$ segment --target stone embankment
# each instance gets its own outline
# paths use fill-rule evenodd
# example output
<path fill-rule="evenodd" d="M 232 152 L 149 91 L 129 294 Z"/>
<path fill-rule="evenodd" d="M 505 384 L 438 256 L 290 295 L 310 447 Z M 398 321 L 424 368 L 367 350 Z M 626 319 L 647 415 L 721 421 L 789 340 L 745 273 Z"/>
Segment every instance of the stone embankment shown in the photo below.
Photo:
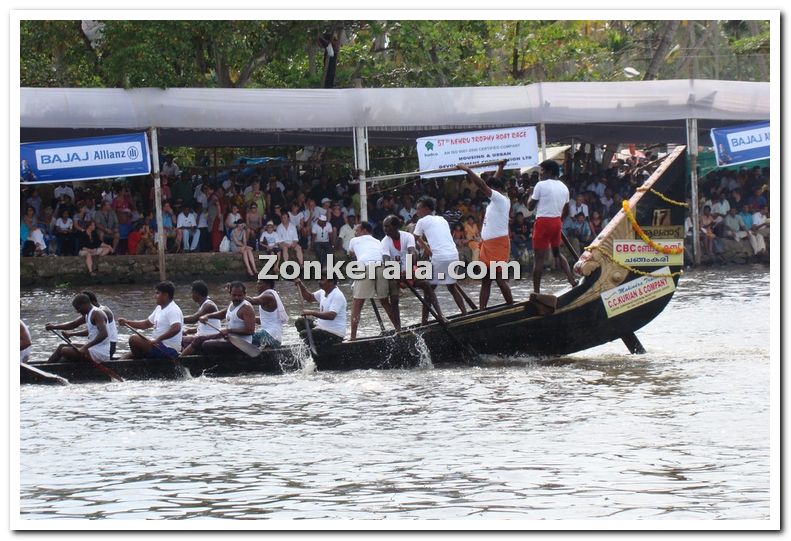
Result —
<path fill-rule="evenodd" d="M 94 258 L 94 265 L 97 275 L 92 277 L 87 274 L 83 257 L 22 257 L 20 268 L 20 283 L 22 287 L 50 287 L 65 284 L 72 286 L 91 284 L 155 283 L 159 281 L 158 257 L 154 255 L 126 256 L 111 256 Z M 200 279 L 217 280 L 248 279 L 241 255 L 228 253 L 195 253 L 191 254 L 166 254 L 165 261 L 168 279 L 181 283 Z M 768 263 L 769 259 L 765 256 L 754 256 L 747 241 L 723 240 L 724 253 L 718 257 L 702 256 L 702 265 L 742 264 L 755 262 Z M 532 258 L 527 257 L 522 260 L 523 277 L 528 279 L 532 266 Z M 306 261 L 315 260 L 315 255 L 310 251 L 305 252 Z M 344 259 L 343 253 L 338 251 L 334 257 Z M 686 246 L 688 254 L 691 246 Z"/>

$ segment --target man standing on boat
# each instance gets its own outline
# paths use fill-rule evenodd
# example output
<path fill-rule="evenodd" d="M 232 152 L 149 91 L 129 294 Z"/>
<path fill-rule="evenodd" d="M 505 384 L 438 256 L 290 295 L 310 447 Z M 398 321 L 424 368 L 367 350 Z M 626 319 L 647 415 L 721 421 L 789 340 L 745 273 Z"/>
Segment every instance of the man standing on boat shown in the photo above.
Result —
<path fill-rule="evenodd" d="M 405 279 L 405 273 L 408 265 L 413 267 L 417 259 L 415 237 L 410 233 L 399 229 L 402 224 L 401 219 L 394 215 L 390 215 L 382 222 L 386 236 L 380 241 L 384 261 L 396 261 L 400 262 L 401 280 L 388 280 L 388 287 L 393 314 L 398 324 L 397 328 L 400 328 L 399 291 L 399 283 Z M 420 280 L 415 280 L 415 286 L 423 289 L 426 300 L 432 304 L 439 317 L 444 320 L 439 304 L 432 288 L 427 282 Z"/>
<path fill-rule="evenodd" d="M 511 204 L 510 200 L 505 194 L 504 185 L 502 178 L 504 165 L 508 160 L 502 160 L 499 165 L 496 174 L 486 182 L 465 164 L 458 164 L 457 168 L 467 173 L 467 178 L 476 184 L 482 194 L 491 201 L 486 208 L 481 234 L 479 260 L 485 264 L 489 270 L 482 279 L 480 291 L 479 306 L 481 310 L 486 309 L 490 295 L 492 276 L 492 264 L 499 262 L 508 263 L 510 254 L 509 215 Z M 513 298 L 508 281 L 507 270 L 503 268 L 495 279 L 507 304 L 513 304 Z"/>
<path fill-rule="evenodd" d="M 193 314 L 184 317 L 184 324 L 197 324 L 196 329 L 185 329 L 183 335 L 196 335 L 194 336 L 184 336 L 182 340 L 182 347 L 185 348 L 198 337 L 202 336 L 217 335 L 217 330 L 211 327 L 221 328 L 222 322 L 221 318 L 211 319 L 206 323 L 198 321 L 201 316 L 217 312 L 218 308 L 215 302 L 209 298 L 208 286 L 203 281 L 199 280 L 191 283 L 191 293 L 193 301 L 200 306 L 198 311 Z"/>
<path fill-rule="evenodd" d="M 148 339 L 136 334 L 132 335 L 129 340 L 131 358 L 160 358 L 173 359 L 178 357 L 182 344 L 183 313 L 178 305 L 174 302 L 175 286 L 170 280 L 158 284 L 155 288 L 155 296 L 156 308 L 148 318 L 143 320 L 128 320 L 124 318 L 119 318 L 117 323 L 141 330 L 154 328 L 153 339 Z"/>
<path fill-rule="evenodd" d="M 255 332 L 255 312 L 251 303 L 246 300 L 246 288 L 242 282 L 236 281 L 229 284 L 229 292 L 231 301 L 227 308 L 211 313 L 200 316 L 199 321 L 205 324 L 212 320 L 221 319 L 226 321 L 227 329 L 216 328 L 213 334 L 197 337 L 182 353 L 182 357 L 191 354 L 195 351 L 209 355 L 224 355 L 237 352 L 236 346 L 226 339 L 231 333 L 252 345 L 252 337 Z"/>
<path fill-rule="evenodd" d="M 573 287 L 577 284 L 566 259 L 560 252 L 562 222 L 568 213 L 569 205 L 569 191 L 563 182 L 557 179 L 559 175 L 559 166 L 554 160 L 545 160 L 540 164 L 541 172 L 541 179 L 532 191 L 528 205 L 529 210 L 536 210 L 536 219 L 533 230 L 534 267 L 533 274 L 534 292 L 539 294 L 544 261 L 547 251 L 551 250 L 557 264 L 562 268 L 569 282 Z"/>
<path fill-rule="evenodd" d="M 313 340 L 318 350 L 342 342 L 346 332 L 346 316 L 347 302 L 345 297 L 337 285 L 337 279 L 323 274 L 319 282 L 320 289 L 312 293 L 308 291 L 303 282 L 299 279 L 295 280 L 295 284 L 298 288 L 300 294 L 306 302 L 319 302 L 319 310 L 303 310 L 302 317 L 295 320 L 295 325 L 304 341 L 307 335 L 305 328 L 306 324 L 311 324 Z M 315 317 L 315 323 L 306 321 L 306 317 Z"/>
<path fill-rule="evenodd" d="M 289 318 L 279 294 L 275 290 L 275 281 L 270 279 L 258 279 L 257 284 L 258 296 L 245 298 L 254 306 L 258 306 L 259 313 L 260 329 L 253 334 L 252 343 L 259 347 L 279 348 L 281 346 L 283 325 L 287 323 Z"/>
<path fill-rule="evenodd" d="M 449 224 L 443 217 L 434 215 L 436 201 L 428 196 L 423 196 L 417 201 L 416 214 L 419 218 L 415 226 L 414 233 L 417 242 L 425 253 L 431 258 L 432 270 L 431 286 L 434 290 L 437 285 L 445 284 L 463 315 L 467 313 L 462 294 L 458 285 L 448 272 L 450 265 L 458 261 L 458 252 L 451 233 Z M 424 305 L 422 320 L 425 325 L 428 318 L 428 308 Z"/>
<path fill-rule="evenodd" d="M 350 241 L 348 253 L 365 266 L 365 277 L 361 279 L 355 279 L 352 286 L 353 298 L 351 317 L 351 333 L 350 340 L 356 340 L 357 330 L 363 305 L 367 299 L 379 299 L 388 316 L 396 329 L 400 331 L 400 326 L 393 314 L 392 308 L 388 299 L 389 293 L 387 281 L 384 276 L 382 249 L 380 241 L 372 236 L 372 226 L 367 222 L 361 222 L 357 227 L 356 236 Z M 369 279 L 369 272 L 374 272 L 374 277 Z"/>
<path fill-rule="evenodd" d="M 107 326 L 107 317 L 101 309 L 92 305 L 88 296 L 84 294 L 78 294 L 73 298 L 72 305 L 86 324 L 88 341 L 85 345 L 73 344 L 61 344 L 49 358 L 47 362 L 55 362 L 62 357 L 69 361 L 92 361 L 100 363 L 108 361 L 110 357 L 110 341 Z M 70 323 L 59 325 L 49 323 L 44 327 L 48 330 L 61 330 Z"/>

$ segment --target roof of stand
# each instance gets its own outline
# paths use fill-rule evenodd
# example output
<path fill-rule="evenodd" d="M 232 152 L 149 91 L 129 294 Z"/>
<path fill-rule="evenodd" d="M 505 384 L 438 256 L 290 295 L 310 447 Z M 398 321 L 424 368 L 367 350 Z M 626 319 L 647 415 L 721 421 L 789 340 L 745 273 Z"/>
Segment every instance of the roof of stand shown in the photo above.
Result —
<path fill-rule="evenodd" d="M 416 138 L 434 134 L 511 126 L 546 124 L 548 141 L 566 141 L 571 138 L 591 142 L 685 142 L 685 118 L 698 118 L 700 131 L 724 125 L 770 119 L 770 83 L 705 80 L 666 80 L 662 81 L 542 83 L 508 87 L 332 89 L 219 89 L 189 88 L 153 89 L 53 88 L 21 88 L 20 109 L 21 138 L 23 142 L 102 135 L 158 127 L 160 144 L 167 146 L 247 146 L 298 145 L 351 146 L 353 126 L 368 126 L 370 146 L 413 145 Z"/>

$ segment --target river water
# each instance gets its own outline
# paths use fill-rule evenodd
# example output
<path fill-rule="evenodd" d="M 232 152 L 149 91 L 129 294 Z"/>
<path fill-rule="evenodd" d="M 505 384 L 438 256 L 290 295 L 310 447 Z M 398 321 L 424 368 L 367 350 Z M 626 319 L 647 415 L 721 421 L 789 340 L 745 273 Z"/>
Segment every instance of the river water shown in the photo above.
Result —
<path fill-rule="evenodd" d="M 649 353 L 629 356 L 623 344 L 615 342 L 548 363 L 525 358 L 489 359 L 484 367 L 319 373 L 309 367 L 286 375 L 75 385 L 65 387 L 23 386 L 21 390 L 20 443 L 20 510 L 22 519 L 86 518 L 119 519 L 237 518 L 244 519 L 769 519 L 770 470 L 770 378 L 779 376 L 770 372 L 769 271 L 763 266 L 688 271 L 666 311 L 637 334 Z M 44 322 L 72 319 L 70 290 L 23 290 L 20 309 L 36 340 L 34 358 L 44 357 L 57 343 L 43 331 Z M 119 316 L 143 318 L 154 307 L 152 286 L 104 286 L 95 291 Z M 195 310 L 186 286 L 179 286 L 176 297 L 186 314 Z M 403 297 L 402 310 L 408 323 L 418 318 L 417 302 Z M 371 311 L 363 311 L 363 335 L 377 332 Z M 282 293 L 290 314 L 299 308 L 290 285 Z M 563 288 L 558 277 L 547 277 L 547 292 Z M 527 296 L 527 280 L 515 286 L 516 299 Z M 453 302 L 445 291 L 440 296 L 449 314 Z M 286 342 L 297 336 L 289 328 Z"/>

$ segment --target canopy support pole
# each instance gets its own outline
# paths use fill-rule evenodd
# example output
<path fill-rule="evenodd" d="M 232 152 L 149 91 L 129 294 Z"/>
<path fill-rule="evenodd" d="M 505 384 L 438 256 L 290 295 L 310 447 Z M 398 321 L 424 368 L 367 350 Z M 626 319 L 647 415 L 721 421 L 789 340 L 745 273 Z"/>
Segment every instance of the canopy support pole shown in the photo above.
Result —
<path fill-rule="evenodd" d="M 366 172 L 368 168 L 368 149 L 367 128 L 363 127 L 356 127 L 353 129 L 354 139 L 354 145 L 355 163 L 359 176 L 360 214 L 361 221 L 368 221 Z"/>
<path fill-rule="evenodd" d="M 547 159 L 546 154 L 546 135 L 545 124 L 541 123 L 539 126 L 540 135 L 541 155 L 541 160 L 542 162 Z"/>
<path fill-rule="evenodd" d="M 166 280 L 165 256 L 166 238 L 163 225 L 162 206 L 161 186 L 158 147 L 158 133 L 156 127 L 151 127 L 149 131 L 150 133 L 152 152 L 152 161 L 154 177 L 156 221 L 157 225 L 159 274 L 160 281 Z"/>
<path fill-rule="evenodd" d="M 693 260 L 695 265 L 699 265 L 701 260 L 700 247 L 700 227 L 698 201 L 698 176 L 697 169 L 698 147 L 698 124 L 696 118 L 686 120 L 687 134 L 687 148 L 690 159 L 690 182 L 691 186 L 690 193 L 690 212 L 692 220 L 692 224 Z"/>

